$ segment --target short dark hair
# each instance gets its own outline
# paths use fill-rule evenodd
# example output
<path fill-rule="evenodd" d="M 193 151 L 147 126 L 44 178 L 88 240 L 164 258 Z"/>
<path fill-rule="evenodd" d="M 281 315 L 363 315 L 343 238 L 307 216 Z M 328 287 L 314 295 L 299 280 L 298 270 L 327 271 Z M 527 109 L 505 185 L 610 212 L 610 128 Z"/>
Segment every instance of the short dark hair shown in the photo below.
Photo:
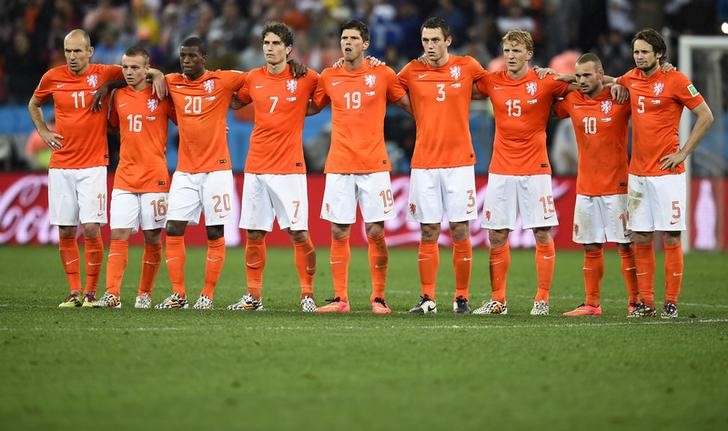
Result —
<path fill-rule="evenodd" d="M 651 28 L 645 28 L 637 33 L 631 41 L 632 49 L 634 49 L 634 45 L 637 40 L 641 40 L 649 44 L 652 48 L 655 54 L 661 54 L 660 62 L 667 61 L 666 50 L 666 44 L 664 39 L 660 33 L 655 30 Z"/>
<path fill-rule="evenodd" d="M 263 40 L 268 33 L 272 33 L 278 36 L 286 47 L 292 46 L 294 41 L 293 33 L 291 29 L 288 25 L 278 22 L 273 21 L 266 23 L 261 32 L 261 40 Z"/>
<path fill-rule="evenodd" d="M 595 54 L 591 53 L 583 53 L 577 60 L 576 64 L 581 65 L 589 62 L 593 62 L 598 70 L 603 70 L 603 66 L 601 61 L 599 57 Z"/>
<path fill-rule="evenodd" d="M 126 56 L 131 57 L 136 56 L 140 56 L 144 57 L 146 63 L 150 62 L 149 61 L 149 54 L 146 49 L 140 46 L 133 46 L 129 48 L 124 52 L 125 57 Z"/>
<path fill-rule="evenodd" d="M 345 30 L 351 29 L 359 31 L 361 37 L 364 42 L 368 42 L 370 39 L 370 34 L 368 26 L 363 22 L 359 20 L 350 20 L 341 25 L 340 32 L 340 36 L 343 32 Z"/>
<path fill-rule="evenodd" d="M 433 16 L 426 19 L 421 26 L 420 31 L 420 35 L 423 29 L 427 28 L 432 29 L 439 29 L 443 32 L 444 40 L 451 36 L 451 33 L 449 25 L 445 19 L 437 16 Z"/>
<path fill-rule="evenodd" d="M 207 51 L 205 42 L 199 37 L 195 36 L 190 36 L 183 40 L 180 46 L 183 47 L 197 47 L 201 55 L 205 56 L 207 55 Z"/>

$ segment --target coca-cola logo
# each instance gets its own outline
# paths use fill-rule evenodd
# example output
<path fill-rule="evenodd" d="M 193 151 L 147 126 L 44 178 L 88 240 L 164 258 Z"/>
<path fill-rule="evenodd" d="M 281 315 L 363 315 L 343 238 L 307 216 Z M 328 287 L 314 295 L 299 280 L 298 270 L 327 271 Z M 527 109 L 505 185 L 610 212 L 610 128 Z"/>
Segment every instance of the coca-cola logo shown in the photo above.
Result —
<path fill-rule="evenodd" d="M 20 244 L 31 242 L 45 244 L 58 242 L 57 230 L 50 225 L 47 201 L 47 175 L 29 175 L 18 178 L 5 189 L 0 196 L 0 243 L 14 242 Z"/>

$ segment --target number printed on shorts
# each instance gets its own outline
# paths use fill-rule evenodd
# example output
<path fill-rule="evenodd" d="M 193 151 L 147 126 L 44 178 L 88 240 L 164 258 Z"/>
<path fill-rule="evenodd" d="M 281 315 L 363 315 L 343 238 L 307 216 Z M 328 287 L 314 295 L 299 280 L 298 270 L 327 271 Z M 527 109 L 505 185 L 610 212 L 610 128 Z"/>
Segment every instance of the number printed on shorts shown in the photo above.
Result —
<path fill-rule="evenodd" d="M 672 212 L 673 210 L 672 217 L 674 219 L 680 219 L 681 215 L 680 201 L 676 200 L 677 201 L 672 201 Z"/>
<path fill-rule="evenodd" d="M 167 203 L 165 198 L 159 198 L 161 199 L 153 200 L 149 204 L 153 207 L 154 217 L 156 219 L 166 216 L 167 212 Z"/>
<path fill-rule="evenodd" d="M 101 193 L 97 195 L 97 198 L 99 202 L 98 216 L 102 216 L 104 214 L 106 207 L 106 195 L 105 193 Z"/>
<path fill-rule="evenodd" d="M 629 218 L 628 213 L 624 212 L 619 214 L 619 219 L 621 223 L 625 237 L 629 237 L 629 234 L 627 226 L 628 218 Z"/>
<path fill-rule="evenodd" d="M 470 190 L 466 190 L 467 196 L 466 214 L 471 214 L 476 204 L 475 193 L 473 189 L 468 189 Z"/>
<path fill-rule="evenodd" d="M 392 211 L 393 205 L 394 207 L 394 202 L 393 195 L 391 189 L 388 188 L 388 189 L 380 191 L 379 195 L 382 199 L 383 200 L 384 212 L 386 214 Z"/>
<path fill-rule="evenodd" d="M 553 197 L 552 195 L 546 195 L 539 198 L 539 202 L 543 205 L 543 211 L 544 215 L 543 216 L 544 220 L 549 219 L 553 217 L 555 213 L 555 207 Z"/>
<path fill-rule="evenodd" d="M 231 203 L 229 194 L 225 194 L 221 195 L 212 195 L 213 203 L 213 209 L 215 213 L 228 212 L 231 210 Z"/>

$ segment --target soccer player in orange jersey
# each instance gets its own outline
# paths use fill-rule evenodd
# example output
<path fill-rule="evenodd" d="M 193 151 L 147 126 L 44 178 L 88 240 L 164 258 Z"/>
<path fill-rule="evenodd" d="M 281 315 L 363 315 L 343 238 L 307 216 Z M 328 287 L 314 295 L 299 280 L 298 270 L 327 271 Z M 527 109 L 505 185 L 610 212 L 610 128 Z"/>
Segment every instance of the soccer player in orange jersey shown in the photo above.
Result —
<path fill-rule="evenodd" d="M 654 231 L 662 231 L 665 251 L 665 283 L 666 295 L 661 318 L 675 318 L 679 315 L 677 305 L 683 277 L 683 258 L 681 240 L 681 232 L 686 228 L 684 214 L 688 209 L 684 160 L 697 146 L 713 122 L 712 112 L 698 91 L 685 75 L 675 70 L 666 73 L 660 70 L 660 63 L 666 59 L 666 44 L 660 33 L 652 29 L 646 29 L 637 33 L 632 41 L 633 55 L 636 67 L 615 80 L 629 90 L 632 108 L 632 156 L 629 167 L 628 196 L 629 220 L 628 226 L 633 232 L 638 285 L 644 303 L 630 312 L 628 317 L 651 317 L 655 315 L 654 284 L 655 263 Z M 697 118 L 683 148 L 679 142 L 679 122 L 684 107 L 690 109 Z"/>
<path fill-rule="evenodd" d="M 601 61 L 596 55 L 588 53 L 581 56 L 576 63 L 576 80 L 580 91 L 572 91 L 561 101 L 554 105 L 556 114 L 561 118 L 571 117 L 578 145 L 578 167 L 576 187 L 576 202 L 574 212 L 573 241 L 584 245 L 583 275 L 586 295 L 585 301 L 575 309 L 563 314 L 569 316 L 601 315 L 600 296 L 600 285 L 604 270 L 603 243 L 607 241 L 616 242 L 622 263 L 622 271 L 628 291 L 628 307 L 634 307 L 640 302 L 638 293 L 633 251 L 631 247 L 630 233 L 627 228 L 627 170 L 628 162 L 627 141 L 630 107 L 629 103 L 619 104 L 613 100 L 610 90 L 603 85 L 604 73 Z"/>
<path fill-rule="evenodd" d="M 533 40 L 527 31 L 512 30 L 502 37 L 503 53 L 508 70 L 487 75 L 476 83 L 477 89 L 492 99 L 496 128 L 493 151 L 486 192 L 482 227 L 489 229 L 490 251 L 490 274 L 492 294 L 491 299 L 475 310 L 473 314 L 507 314 L 506 291 L 506 279 L 510 261 L 510 252 L 507 240 L 510 231 L 516 228 L 516 217 L 520 213 L 524 228 L 533 230 L 536 242 L 537 293 L 531 311 L 531 315 L 547 315 L 549 311 L 549 293 L 552 282 L 555 258 L 555 249 L 550 227 L 558 225 L 551 187 L 551 171 L 546 148 L 546 127 L 554 98 L 564 95 L 568 90 L 568 84 L 556 80 L 551 75 L 541 80 L 528 66 L 533 54 Z"/>
<path fill-rule="evenodd" d="M 421 25 L 421 41 L 425 53 L 424 62 L 413 60 L 399 72 L 399 81 L 409 94 L 417 130 L 410 182 L 408 219 L 420 223 L 421 231 L 418 259 L 421 288 L 421 300 L 409 311 L 413 313 L 429 313 L 437 311 L 435 290 L 439 260 L 438 240 L 443 216 L 447 214 L 453 245 L 453 261 L 456 288 L 452 310 L 457 313 L 469 313 L 468 296 L 472 264 L 472 247 L 470 241 L 470 221 L 477 218 L 474 166 L 476 161 L 469 128 L 469 108 L 474 82 L 487 74 L 478 62 L 469 56 L 458 56 L 447 53 L 452 40 L 449 25 L 443 18 L 430 17 Z"/>
<path fill-rule="evenodd" d="M 177 122 L 169 97 L 161 100 L 154 95 L 152 87 L 146 80 L 149 69 L 149 55 L 143 48 L 133 47 L 127 50 L 122 58 L 122 69 L 127 86 L 119 89 L 113 94 L 109 122 L 112 127 L 119 130 L 121 141 L 120 161 L 116 171 L 111 201 L 111 239 L 106 272 L 106 292 L 102 298 L 94 303 L 94 307 L 121 308 L 120 292 L 121 284 L 128 260 L 128 239 L 141 226 L 145 241 L 140 282 L 135 304 L 135 308 L 150 308 L 152 289 L 159 270 L 162 255 L 161 234 L 166 219 L 169 178 L 165 153 L 167 141 L 168 119 Z"/>
<path fill-rule="evenodd" d="M 393 102 L 410 113 L 409 99 L 392 69 L 384 65 L 372 66 L 364 62 L 364 53 L 369 44 L 369 29 L 362 21 L 352 20 L 342 25 L 340 43 L 344 58 L 344 67 L 325 69 L 321 74 L 310 113 L 320 109 L 330 102 L 332 106 L 332 140 L 325 167 L 326 181 L 321 217 L 332 222 L 332 240 L 330 258 L 335 297 L 326 305 L 318 308 L 317 312 L 347 313 L 350 309 L 348 294 L 348 270 L 350 259 L 349 241 L 351 226 L 356 220 L 357 202 L 364 220 L 369 247 L 368 252 L 372 280 L 371 309 L 374 314 L 390 314 L 391 310 L 386 303 L 384 294 L 388 261 L 388 253 L 384 235 L 384 221 L 394 217 L 394 204 L 389 173 L 391 167 L 384 140 L 384 120 L 387 102 Z"/>
<path fill-rule="evenodd" d="M 244 85 L 236 95 L 242 103 L 255 103 L 255 120 L 246 162 L 243 188 L 240 227 L 247 232 L 245 255 L 247 282 L 247 292 L 239 302 L 229 305 L 228 309 L 251 311 L 264 309 L 261 295 L 266 257 L 265 235 L 271 231 L 276 217 L 280 228 L 288 233 L 294 245 L 294 258 L 301 290 L 301 307 L 304 312 L 312 312 L 317 309 L 313 298 L 313 282 L 316 265 L 315 249 L 308 233 L 308 200 L 302 137 L 303 127 L 308 105 L 318 82 L 318 74 L 311 70 L 296 80 L 291 66 L 286 63 L 293 46 L 293 33 L 287 25 L 273 22 L 265 25 L 261 33 L 266 65 L 249 72 Z"/>
<path fill-rule="evenodd" d="M 64 51 L 67 65 L 54 67 L 44 74 L 28 105 L 30 116 L 41 138 L 53 151 L 50 162 L 48 182 L 50 223 L 59 227 L 60 255 L 71 292 L 58 307 L 93 306 L 103 257 L 103 244 L 99 227 L 107 222 L 107 188 L 106 183 L 108 159 L 107 132 L 107 103 L 99 113 L 91 110 L 91 102 L 94 94 L 105 81 L 122 79 L 122 69 L 117 65 L 90 64 L 94 50 L 85 31 L 77 29 L 68 33 L 64 40 Z M 56 131 L 49 130 L 39 105 L 53 98 L 56 121 Z M 80 255 L 76 235 L 80 221 L 84 239 L 84 254 L 86 278 L 83 299 L 80 272 Z"/>
<path fill-rule="evenodd" d="M 173 293 L 155 308 L 187 308 L 184 272 L 186 253 L 184 235 L 187 223 L 198 223 L 200 215 L 204 212 L 208 244 L 206 260 L 204 287 L 193 308 L 200 309 L 210 309 L 213 305 L 214 290 L 225 260 L 224 224 L 232 213 L 231 198 L 234 191 L 233 178 L 226 133 L 226 118 L 229 105 L 234 93 L 242 87 L 246 74 L 242 72 L 225 70 L 209 71 L 205 69 L 207 56 L 204 43 L 199 37 L 189 37 L 182 42 L 179 51 L 182 73 L 172 73 L 165 76 L 179 125 L 179 159 L 169 193 L 166 231 L 167 235 L 165 255 Z"/>

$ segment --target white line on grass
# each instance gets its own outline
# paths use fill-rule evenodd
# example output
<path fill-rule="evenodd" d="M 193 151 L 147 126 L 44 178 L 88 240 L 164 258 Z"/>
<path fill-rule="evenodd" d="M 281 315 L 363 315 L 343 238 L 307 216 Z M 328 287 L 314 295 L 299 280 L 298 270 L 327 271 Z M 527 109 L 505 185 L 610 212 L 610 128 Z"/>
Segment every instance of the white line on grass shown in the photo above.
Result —
<path fill-rule="evenodd" d="M 442 325 L 375 325 L 341 326 L 331 325 L 322 327 L 308 326 L 259 326 L 255 325 L 241 326 L 236 326 L 235 329 L 239 330 L 262 331 L 319 331 L 327 329 L 334 330 L 365 330 L 400 329 L 459 330 L 463 329 L 474 330 L 512 329 L 565 328 L 594 327 L 616 327 L 636 325 L 701 325 L 721 323 L 728 323 L 728 319 L 693 319 L 676 321 L 668 320 L 642 321 L 609 322 L 591 323 L 586 321 L 579 323 L 574 322 L 568 323 L 535 324 L 497 325 L 492 324 Z M 231 329 L 227 326 L 217 325 L 199 325 L 195 326 L 134 327 L 130 328 L 118 327 L 85 327 L 80 329 L 76 327 L 59 327 L 55 328 L 41 327 L 0 327 L 0 332 L 54 331 L 59 332 L 76 331 L 109 332 L 145 332 L 168 331 L 172 332 L 201 330 L 206 331 L 213 329 Z M 500 319 L 497 317 L 486 317 L 483 319 Z"/>

